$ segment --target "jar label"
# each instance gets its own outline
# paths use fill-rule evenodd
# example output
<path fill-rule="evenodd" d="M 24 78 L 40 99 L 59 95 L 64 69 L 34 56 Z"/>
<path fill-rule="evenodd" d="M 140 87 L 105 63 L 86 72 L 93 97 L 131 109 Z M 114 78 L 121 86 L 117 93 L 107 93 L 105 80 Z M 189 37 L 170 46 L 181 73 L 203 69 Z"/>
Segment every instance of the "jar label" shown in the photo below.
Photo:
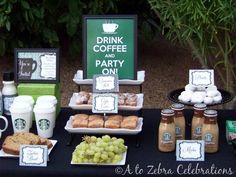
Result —
<path fill-rule="evenodd" d="M 176 135 L 181 135 L 181 128 L 180 127 L 176 127 L 175 130 Z"/>
<path fill-rule="evenodd" d="M 198 127 L 196 127 L 194 131 L 195 135 L 200 136 L 201 136 L 202 131 L 202 127 L 200 126 Z"/>
<path fill-rule="evenodd" d="M 14 95 L 3 95 L 3 106 L 4 112 L 5 114 L 9 114 L 11 112 L 9 110 L 12 103 L 13 103 L 14 99 L 17 95 L 16 94 Z"/>
<path fill-rule="evenodd" d="M 39 122 L 39 128 L 42 130 L 48 130 L 50 126 L 50 121 L 46 119 L 40 119 Z"/>
<path fill-rule="evenodd" d="M 170 141 L 172 136 L 171 135 L 170 133 L 164 133 L 163 136 L 163 141 Z"/>
<path fill-rule="evenodd" d="M 14 120 L 14 125 L 17 130 L 23 130 L 26 126 L 26 121 L 24 119 L 20 118 Z"/>
<path fill-rule="evenodd" d="M 205 142 L 206 145 L 211 144 L 215 144 L 213 141 L 213 135 L 211 133 L 207 133 L 207 135 L 206 133 L 204 138 Z"/>

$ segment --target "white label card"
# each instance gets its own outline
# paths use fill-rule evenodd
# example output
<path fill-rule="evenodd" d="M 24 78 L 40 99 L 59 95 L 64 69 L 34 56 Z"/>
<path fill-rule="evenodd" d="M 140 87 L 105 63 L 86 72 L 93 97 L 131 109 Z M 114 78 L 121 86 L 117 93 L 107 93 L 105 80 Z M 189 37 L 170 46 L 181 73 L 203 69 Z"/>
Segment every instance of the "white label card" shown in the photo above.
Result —
<path fill-rule="evenodd" d="M 213 86 L 214 84 L 214 70 L 189 70 L 189 84 L 196 87 L 204 87 Z"/>
<path fill-rule="evenodd" d="M 41 76 L 47 78 L 56 78 L 56 55 L 45 55 L 41 56 Z"/>
<path fill-rule="evenodd" d="M 93 80 L 93 91 L 94 93 L 107 92 L 119 92 L 118 77 L 117 75 L 94 75 Z"/>
<path fill-rule="evenodd" d="M 202 140 L 177 140 L 176 143 L 176 160 L 179 161 L 204 161 L 205 159 L 205 150 L 204 141 Z"/>
<path fill-rule="evenodd" d="M 19 162 L 20 166 L 32 166 L 45 167 L 47 166 L 48 154 L 48 147 L 45 145 L 21 145 L 20 148 L 20 155 Z"/>
<path fill-rule="evenodd" d="M 92 111 L 94 113 L 117 113 L 118 111 L 118 95 L 116 94 L 93 94 L 93 98 Z"/>

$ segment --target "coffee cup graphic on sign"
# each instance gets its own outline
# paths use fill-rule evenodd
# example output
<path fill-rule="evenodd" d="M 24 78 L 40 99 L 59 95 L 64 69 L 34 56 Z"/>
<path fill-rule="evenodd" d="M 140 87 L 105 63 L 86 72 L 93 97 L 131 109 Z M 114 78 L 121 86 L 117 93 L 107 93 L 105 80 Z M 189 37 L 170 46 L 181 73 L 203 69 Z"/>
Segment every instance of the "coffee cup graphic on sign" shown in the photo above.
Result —
<path fill-rule="evenodd" d="M 19 58 L 18 61 L 19 70 L 18 73 L 18 78 L 23 80 L 30 79 L 31 79 L 32 73 L 34 73 L 37 67 L 37 62 L 31 58 Z"/>
<path fill-rule="evenodd" d="M 119 25 L 115 23 L 111 22 L 108 21 L 108 22 L 103 23 L 102 28 L 103 26 L 103 31 L 106 33 L 113 33 L 118 29 Z"/>

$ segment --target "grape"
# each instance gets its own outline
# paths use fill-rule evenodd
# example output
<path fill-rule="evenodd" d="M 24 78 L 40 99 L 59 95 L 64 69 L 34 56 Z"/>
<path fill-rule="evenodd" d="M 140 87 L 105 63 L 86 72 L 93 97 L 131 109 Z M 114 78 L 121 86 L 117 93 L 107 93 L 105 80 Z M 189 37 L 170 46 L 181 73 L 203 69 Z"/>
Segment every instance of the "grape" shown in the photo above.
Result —
<path fill-rule="evenodd" d="M 111 139 L 112 138 L 108 135 L 104 135 L 103 137 L 102 135 L 102 140 L 105 142 L 109 142 Z"/>
<path fill-rule="evenodd" d="M 127 150 L 126 146 L 124 144 L 124 139 L 121 138 L 111 137 L 109 135 L 105 135 L 101 137 L 90 136 L 86 136 L 84 137 L 82 142 L 78 145 L 76 147 L 73 153 L 72 154 L 72 162 L 77 163 L 117 163 L 121 161 L 123 157 L 123 153 Z"/>

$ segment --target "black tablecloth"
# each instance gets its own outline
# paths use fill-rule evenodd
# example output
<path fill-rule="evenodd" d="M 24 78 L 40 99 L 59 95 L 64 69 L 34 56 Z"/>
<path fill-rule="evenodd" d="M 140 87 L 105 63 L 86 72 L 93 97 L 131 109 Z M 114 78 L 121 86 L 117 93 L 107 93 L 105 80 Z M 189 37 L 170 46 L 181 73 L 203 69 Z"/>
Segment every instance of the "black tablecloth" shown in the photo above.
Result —
<path fill-rule="evenodd" d="M 157 131 L 160 119 L 160 110 L 156 109 L 149 109 L 143 110 L 144 120 L 143 131 L 137 136 L 117 136 L 125 139 L 125 143 L 128 147 L 127 157 L 125 166 L 113 167 L 115 166 L 74 166 L 70 164 L 72 153 L 76 145 L 81 142 L 81 135 L 76 135 L 70 147 L 66 145 L 70 137 L 68 133 L 65 131 L 64 127 L 70 115 L 74 115 L 71 109 L 67 108 L 62 110 L 57 120 L 53 138 L 59 141 L 50 154 L 50 160 L 47 167 L 25 167 L 19 166 L 19 160 L 16 158 L 0 158 L 0 177 L 48 177 L 54 176 L 57 177 L 80 177 L 86 176 L 91 177 L 132 176 L 161 176 L 178 175 L 185 176 L 189 175 L 200 176 L 230 176 L 236 176 L 236 158 L 233 154 L 233 150 L 231 146 L 227 144 L 225 137 L 225 120 L 230 119 L 236 119 L 236 110 L 220 110 L 218 116 L 218 121 L 220 128 L 220 150 L 215 154 L 206 154 L 204 162 L 176 162 L 175 152 L 171 153 L 162 153 L 157 150 Z M 192 110 L 185 110 L 185 115 L 187 119 L 189 123 L 193 114 Z M 4 132 L 0 143 L 2 144 L 3 139 L 12 132 L 11 124 L 6 133 Z M 187 126 L 187 139 L 190 139 L 190 126 Z M 141 145 L 137 148 L 136 145 L 137 139 Z M 35 125 L 31 132 L 36 132 Z"/>

